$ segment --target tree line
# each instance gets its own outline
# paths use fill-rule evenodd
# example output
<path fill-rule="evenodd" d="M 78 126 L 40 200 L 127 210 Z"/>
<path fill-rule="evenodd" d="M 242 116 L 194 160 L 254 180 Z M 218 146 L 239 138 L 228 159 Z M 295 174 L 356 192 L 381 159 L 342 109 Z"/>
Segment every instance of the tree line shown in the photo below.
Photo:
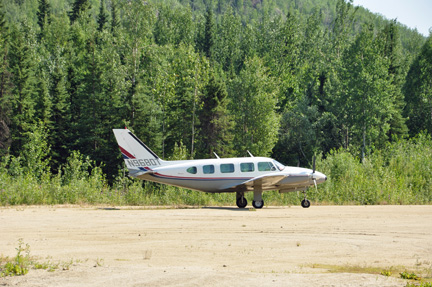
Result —
<path fill-rule="evenodd" d="M 150 147 L 164 158 L 210 158 L 216 153 L 222 157 L 247 155 L 247 150 L 256 155 L 271 156 L 287 164 L 308 165 L 314 153 L 325 155 L 342 148 L 362 159 L 398 140 L 413 137 L 421 133 L 432 135 L 432 38 L 427 39 L 399 24 L 396 20 L 380 21 L 370 17 L 348 0 L 320 1 L 331 6 L 329 10 L 311 5 L 309 1 L 201 1 L 196 0 L 168 1 L 74 0 L 69 5 L 67 1 L 34 0 L 30 1 L 2 0 L 0 8 L 0 151 L 1 157 L 22 155 L 34 135 L 41 135 L 47 167 L 55 173 L 61 171 L 69 156 L 78 151 L 98 163 L 110 179 L 117 174 L 122 162 L 111 128 L 130 128 Z"/>

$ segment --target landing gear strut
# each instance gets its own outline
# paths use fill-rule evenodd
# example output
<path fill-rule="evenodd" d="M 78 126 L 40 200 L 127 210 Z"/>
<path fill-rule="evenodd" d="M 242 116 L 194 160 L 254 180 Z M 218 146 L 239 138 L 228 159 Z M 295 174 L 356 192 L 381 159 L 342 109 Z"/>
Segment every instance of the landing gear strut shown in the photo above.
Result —
<path fill-rule="evenodd" d="M 262 198 L 262 191 L 263 193 L 262 186 L 262 180 L 257 180 L 254 185 L 254 198 L 252 203 L 253 207 L 257 209 L 261 209 L 264 205 L 264 201 Z"/>

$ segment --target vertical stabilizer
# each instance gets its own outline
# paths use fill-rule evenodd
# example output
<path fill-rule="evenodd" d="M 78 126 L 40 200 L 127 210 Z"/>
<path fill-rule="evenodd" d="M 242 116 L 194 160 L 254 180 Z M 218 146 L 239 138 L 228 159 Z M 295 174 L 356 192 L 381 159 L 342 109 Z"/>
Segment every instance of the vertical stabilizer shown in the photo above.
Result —
<path fill-rule="evenodd" d="M 143 173 L 152 171 L 152 169 L 158 167 L 162 165 L 164 161 L 160 159 L 157 155 L 140 140 L 128 129 L 113 129 L 114 134 L 118 143 L 120 150 L 125 161 L 125 163 L 129 171 L 131 176 L 137 176 Z"/>

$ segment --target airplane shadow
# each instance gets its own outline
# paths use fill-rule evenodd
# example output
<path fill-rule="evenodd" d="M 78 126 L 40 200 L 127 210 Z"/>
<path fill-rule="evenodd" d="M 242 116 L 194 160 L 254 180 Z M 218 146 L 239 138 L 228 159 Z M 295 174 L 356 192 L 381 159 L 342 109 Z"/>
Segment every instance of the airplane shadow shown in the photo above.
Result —
<path fill-rule="evenodd" d="M 118 208 L 106 207 L 108 208 L 97 208 L 100 210 L 108 210 L 106 211 L 115 210 L 121 210 Z"/>
<path fill-rule="evenodd" d="M 202 209 L 206 209 L 221 210 L 227 210 L 241 212 L 241 211 L 246 212 L 244 211 L 256 210 L 253 208 L 246 208 L 230 207 L 202 207 Z"/>

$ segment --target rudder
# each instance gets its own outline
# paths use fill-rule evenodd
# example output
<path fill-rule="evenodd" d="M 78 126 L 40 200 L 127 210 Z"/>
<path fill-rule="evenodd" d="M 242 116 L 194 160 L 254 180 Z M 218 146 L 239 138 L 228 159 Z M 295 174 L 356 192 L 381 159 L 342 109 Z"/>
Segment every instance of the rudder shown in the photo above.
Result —
<path fill-rule="evenodd" d="M 150 170 L 154 167 L 161 166 L 163 162 L 160 158 L 128 129 L 113 129 L 114 134 L 123 157 L 128 168 L 130 172 L 134 173 L 140 171 L 145 172 Z"/>

